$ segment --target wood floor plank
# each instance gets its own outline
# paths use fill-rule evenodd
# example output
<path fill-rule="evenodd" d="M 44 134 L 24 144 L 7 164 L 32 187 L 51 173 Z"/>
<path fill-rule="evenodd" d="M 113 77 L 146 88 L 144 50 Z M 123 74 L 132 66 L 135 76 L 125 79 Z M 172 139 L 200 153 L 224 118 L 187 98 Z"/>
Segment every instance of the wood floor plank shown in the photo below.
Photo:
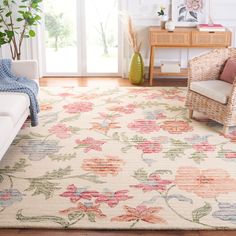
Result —
<path fill-rule="evenodd" d="M 70 86 L 89 87 L 93 87 L 100 86 L 98 87 L 117 86 L 135 86 L 130 83 L 128 79 L 124 79 L 119 77 L 115 78 L 100 78 L 74 77 L 60 78 L 55 77 L 51 78 L 49 77 L 45 77 L 41 79 L 40 80 L 40 85 L 44 87 L 45 86 Z M 187 86 L 187 80 L 185 79 L 157 79 L 159 80 L 154 80 L 153 87 L 158 86 L 179 87 L 183 87 Z M 149 87 L 149 81 L 145 80 L 144 84 L 141 86 L 148 87 Z"/>

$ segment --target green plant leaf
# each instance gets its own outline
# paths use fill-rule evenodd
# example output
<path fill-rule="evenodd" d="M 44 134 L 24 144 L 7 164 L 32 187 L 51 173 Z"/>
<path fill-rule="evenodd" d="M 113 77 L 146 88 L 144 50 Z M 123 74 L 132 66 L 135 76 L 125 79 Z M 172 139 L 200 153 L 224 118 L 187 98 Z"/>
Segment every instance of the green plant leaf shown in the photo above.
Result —
<path fill-rule="evenodd" d="M 12 12 L 9 12 L 4 16 L 8 17 L 12 15 Z"/>

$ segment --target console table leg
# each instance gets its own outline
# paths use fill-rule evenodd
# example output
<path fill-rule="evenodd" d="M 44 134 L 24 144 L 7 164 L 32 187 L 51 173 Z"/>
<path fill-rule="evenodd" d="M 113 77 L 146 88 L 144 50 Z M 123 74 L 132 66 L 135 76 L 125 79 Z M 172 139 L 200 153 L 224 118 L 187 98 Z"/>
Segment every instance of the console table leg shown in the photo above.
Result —
<path fill-rule="evenodd" d="M 153 46 L 151 46 L 150 53 L 150 57 L 149 72 L 150 84 L 152 87 L 153 83 L 154 71 L 154 57 L 155 47 Z"/>

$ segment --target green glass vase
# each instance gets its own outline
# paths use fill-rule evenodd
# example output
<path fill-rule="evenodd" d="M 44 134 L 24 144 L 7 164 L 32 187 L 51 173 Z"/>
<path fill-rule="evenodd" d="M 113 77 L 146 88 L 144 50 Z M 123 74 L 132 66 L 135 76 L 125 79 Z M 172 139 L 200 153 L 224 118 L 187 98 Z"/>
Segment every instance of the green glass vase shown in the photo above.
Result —
<path fill-rule="evenodd" d="M 144 65 L 142 57 L 140 53 L 136 52 L 135 52 L 132 57 L 129 70 L 129 80 L 132 84 L 139 85 L 143 83 L 144 81 Z"/>

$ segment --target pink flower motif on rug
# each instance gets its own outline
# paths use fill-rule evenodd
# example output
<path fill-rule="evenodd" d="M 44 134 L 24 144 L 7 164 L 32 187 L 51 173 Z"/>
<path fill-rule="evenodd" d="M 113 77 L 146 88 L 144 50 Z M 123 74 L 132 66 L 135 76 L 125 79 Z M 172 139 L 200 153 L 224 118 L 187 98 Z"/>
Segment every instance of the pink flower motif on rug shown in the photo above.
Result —
<path fill-rule="evenodd" d="M 93 103 L 89 102 L 75 102 L 77 103 L 67 104 L 69 105 L 64 105 L 63 107 L 67 113 L 71 114 L 75 114 L 85 112 L 89 112 L 93 110 Z"/>
<path fill-rule="evenodd" d="M 100 95 L 96 93 L 91 93 L 87 94 L 89 93 L 83 93 L 85 94 L 81 94 L 75 97 L 76 98 L 83 100 L 92 100 L 97 98 L 101 96 Z"/>
<path fill-rule="evenodd" d="M 75 148 L 84 148 L 84 153 L 88 153 L 88 152 L 93 150 L 96 151 L 102 151 L 102 145 L 106 144 L 105 143 L 104 141 L 95 140 L 94 138 L 90 137 L 87 138 L 83 140 L 78 139 L 74 142 L 79 145 Z"/>
<path fill-rule="evenodd" d="M 101 211 L 100 206 L 101 205 L 94 205 L 90 203 L 84 203 L 84 204 L 79 202 L 76 207 L 73 207 L 60 211 L 61 214 L 69 215 L 73 213 L 78 213 L 80 216 L 79 220 L 83 218 L 84 218 L 85 215 L 87 215 L 89 221 L 94 222 L 96 217 L 100 218 L 104 218 L 107 216 Z"/>
<path fill-rule="evenodd" d="M 166 96 L 165 99 L 170 99 L 171 100 L 184 102 L 186 98 L 184 96 L 174 95 L 168 95 L 170 96 Z"/>
<path fill-rule="evenodd" d="M 70 127 L 69 129 L 65 124 L 58 124 L 56 125 L 55 125 L 48 130 L 49 132 L 50 133 L 56 135 L 56 137 L 60 138 L 61 139 L 65 139 L 70 137 L 71 133 Z"/>
<path fill-rule="evenodd" d="M 153 93 L 151 94 L 150 94 L 144 97 L 149 100 L 150 99 L 154 99 L 152 100 L 162 98 L 163 95 L 159 93 Z"/>
<path fill-rule="evenodd" d="M 151 207 L 149 208 L 143 205 L 140 205 L 135 208 L 130 207 L 128 206 L 124 206 L 125 214 L 115 217 L 112 218 L 111 221 L 126 222 L 134 222 L 133 226 L 140 221 L 141 221 L 153 224 L 167 224 L 166 220 L 165 220 L 158 215 L 156 214 L 158 213 L 164 208 L 160 207 Z"/>
<path fill-rule="evenodd" d="M 230 159 L 236 159 L 236 152 L 233 152 L 225 154 L 225 158 Z"/>
<path fill-rule="evenodd" d="M 123 161 L 117 157 L 109 156 L 102 158 L 94 158 L 88 159 L 83 161 L 82 168 L 83 170 L 87 171 L 92 172 L 100 176 L 106 177 L 107 175 L 117 176 L 122 170 L 121 166 L 124 165 L 124 161 Z"/>
<path fill-rule="evenodd" d="M 109 207 L 113 208 L 117 206 L 118 205 L 120 201 L 125 201 L 133 198 L 132 196 L 128 196 L 127 193 L 130 191 L 126 190 L 122 190 L 118 191 L 114 192 L 116 193 L 111 192 L 107 192 L 99 194 L 99 195 L 96 200 L 95 203 L 106 203 Z"/>
<path fill-rule="evenodd" d="M 224 136 L 229 139 L 230 139 L 232 143 L 236 143 L 236 130 L 227 135 Z"/>
<path fill-rule="evenodd" d="M 161 125 L 161 128 L 171 134 L 180 134 L 188 132 L 193 131 L 193 127 L 190 126 L 188 122 L 184 121 L 165 121 L 163 125 Z"/>
<path fill-rule="evenodd" d="M 111 111 L 127 114 L 131 114 L 134 113 L 136 106 L 132 104 L 129 104 L 125 106 L 118 106 L 109 108 L 110 112 Z"/>
<path fill-rule="evenodd" d="M 167 89 L 160 89 L 160 91 L 159 91 L 162 95 L 163 96 L 166 98 L 166 96 L 172 96 L 180 94 L 182 94 L 182 91 L 180 89 L 176 88 L 173 88 L 169 89 L 165 90 Z"/>
<path fill-rule="evenodd" d="M 162 149 L 162 148 L 161 144 L 157 141 L 145 141 L 140 143 L 136 146 L 138 150 L 142 150 L 143 152 L 143 153 L 147 154 L 156 153 L 160 153 Z"/>
<path fill-rule="evenodd" d="M 104 133 L 102 134 L 107 134 L 110 130 L 115 129 L 117 129 L 122 128 L 118 125 L 117 125 L 118 123 L 117 122 L 113 122 L 105 121 L 100 123 L 96 122 L 92 122 L 91 124 L 93 125 L 91 129 L 92 130 L 93 130 L 97 132 Z"/>
<path fill-rule="evenodd" d="M 1 190 L 0 193 L 0 207 L 4 207 L 2 208 L 8 207 L 14 204 L 14 203 L 22 201 L 23 198 L 23 194 L 18 191 L 20 190 L 14 189 L 4 189 L 6 190 Z"/>
<path fill-rule="evenodd" d="M 204 142 L 197 144 L 193 146 L 198 152 L 211 152 L 215 151 L 216 147 L 212 145 L 211 145 L 207 142 Z"/>
<path fill-rule="evenodd" d="M 160 128 L 157 124 L 156 121 L 150 120 L 135 120 L 135 121 L 129 124 L 128 123 L 128 128 L 130 128 L 130 129 L 138 132 L 144 134 L 148 134 L 153 132 L 157 132 L 161 129 Z"/>
<path fill-rule="evenodd" d="M 57 95 L 64 98 L 74 96 L 74 94 L 70 93 L 65 93 L 67 92 L 63 93 L 60 93 Z"/>
<path fill-rule="evenodd" d="M 81 200 L 95 200 L 95 203 L 106 203 L 109 207 L 113 208 L 117 206 L 118 205 L 120 201 L 125 201 L 129 199 L 132 199 L 133 197 L 128 195 L 129 190 L 122 190 L 114 192 L 106 192 L 100 193 L 96 191 L 89 191 L 85 188 L 78 188 L 73 184 L 72 184 L 67 187 L 67 190 L 63 193 L 59 195 L 62 197 L 69 198 L 72 203 L 75 203 Z"/>
<path fill-rule="evenodd" d="M 175 180 L 177 187 L 182 190 L 195 193 L 198 196 L 204 198 L 216 198 L 222 194 L 226 194 L 232 192 L 236 192 L 236 179 L 231 178 L 229 174 L 225 170 L 221 169 L 215 169 L 201 170 L 197 168 L 193 167 L 182 167 L 178 169 Z"/>
<path fill-rule="evenodd" d="M 72 184 L 67 187 L 67 191 L 59 195 L 62 197 L 70 198 L 70 201 L 73 203 L 75 203 L 82 199 L 89 200 L 90 200 L 95 197 L 98 197 L 99 195 L 100 194 L 96 191 L 88 191 L 84 188 L 78 188 L 73 184 Z"/>
<path fill-rule="evenodd" d="M 140 89 L 133 88 L 135 89 L 131 88 L 129 89 L 129 93 L 136 94 L 145 94 L 150 91 L 148 90 L 150 89 L 144 88 L 138 88 Z"/>
<path fill-rule="evenodd" d="M 46 104 L 41 104 L 40 107 L 40 111 L 49 111 L 53 109 L 53 106 L 50 104 L 44 103 Z"/>
<path fill-rule="evenodd" d="M 155 191 L 160 191 L 162 192 L 167 190 L 167 186 L 173 183 L 173 181 L 169 180 L 165 180 L 160 178 L 162 177 L 160 175 L 156 173 L 152 173 L 146 178 L 148 179 L 143 179 L 140 184 L 134 185 L 129 186 L 134 188 L 138 188 L 142 189 L 144 192 Z"/>

